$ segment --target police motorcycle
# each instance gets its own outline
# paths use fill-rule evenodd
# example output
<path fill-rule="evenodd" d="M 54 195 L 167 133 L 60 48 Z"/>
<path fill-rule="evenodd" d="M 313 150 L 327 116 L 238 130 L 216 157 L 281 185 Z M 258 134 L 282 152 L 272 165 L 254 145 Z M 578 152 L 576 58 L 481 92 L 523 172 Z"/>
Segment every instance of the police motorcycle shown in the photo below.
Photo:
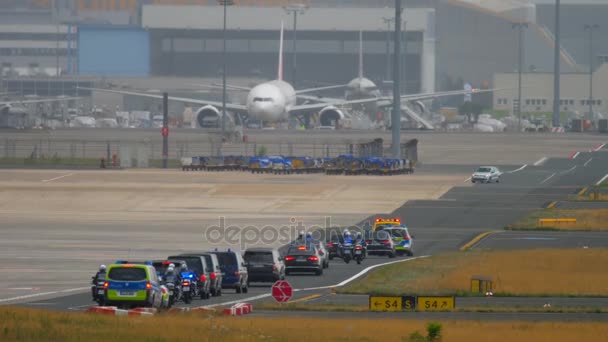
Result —
<path fill-rule="evenodd" d="M 195 273 L 191 271 L 186 270 L 181 272 L 181 291 L 182 299 L 186 304 L 190 304 L 195 297 L 199 296 L 199 292 L 197 278 Z"/>
<path fill-rule="evenodd" d="M 341 252 L 344 262 L 348 264 L 350 260 L 354 258 L 354 250 L 355 246 L 353 244 L 353 240 L 349 231 L 347 229 L 344 233 L 344 241 L 340 247 L 341 247 Z"/>
<path fill-rule="evenodd" d="M 166 289 L 168 298 L 167 300 L 166 307 L 169 308 L 173 306 L 176 301 L 180 299 L 181 293 L 181 286 L 178 286 L 179 282 L 179 279 L 175 273 L 174 266 L 173 264 L 170 264 L 165 274 L 159 276 L 161 281 L 161 285 Z"/>
<path fill-rule="evenodd" d="M 99 271 L 92 277 L 91 290 L 93 301 L 97 302 L 99 306 L 105 306 L 105 289 L 106 267 L 105 265 L 100 265 Z"/>
<path fill-rule="evenodd" d="M 367 252 L 367 246 L 366 242 L 362 237 L 362 235 L 359 231 L 355 240 L 354 247 L 354 259 L 356 260 L 357 264 L 361 264 L 362 260 L 366 258 Z"/>

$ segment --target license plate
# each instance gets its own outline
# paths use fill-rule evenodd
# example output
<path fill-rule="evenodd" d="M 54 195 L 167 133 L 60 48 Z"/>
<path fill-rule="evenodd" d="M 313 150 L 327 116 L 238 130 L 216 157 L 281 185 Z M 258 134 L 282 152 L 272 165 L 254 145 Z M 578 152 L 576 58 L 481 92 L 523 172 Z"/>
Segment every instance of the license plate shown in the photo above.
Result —
<path fill-rule="evenodd" d="M 129 297 L 135 296 L 137 294 L 133 291 L 119 291 L 119 294 L 120 296 Z"/>
<path fill-rule="evenodd" d="M 98 292 L 98 294 L 103 295 L 104 294 L 104 290 L 98 290 L 97 294 Z"/>
<path fill-rule="evenodd" d="M 253 265 L 254 268 L 263 268 L 266 266 L 262 265 Z"/>
<path fill-rule="evenodd" d="M 361 252 L 362 251 L 358 250 L 354 253 L 357 254 L 361 254 Z"/>
<path fill-rule="evenodd" d="M 190 291 L 190 287 L 188 286 L 186 286 L 181 289 L 184 291 Z"/>
<path fill-rule="evenodd" d="M 298 257 L 296 260 L 296 261 L 301 262 L 305 262 L 307 260 L 306 257 Z"/>

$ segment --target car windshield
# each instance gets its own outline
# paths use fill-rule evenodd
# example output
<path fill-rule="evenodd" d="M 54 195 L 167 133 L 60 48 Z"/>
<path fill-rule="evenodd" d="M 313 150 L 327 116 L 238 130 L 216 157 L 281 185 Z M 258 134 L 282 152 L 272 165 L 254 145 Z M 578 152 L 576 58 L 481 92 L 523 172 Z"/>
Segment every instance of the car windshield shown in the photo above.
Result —
<path fill-rule="evenodd" d="M 313 254 L 315 253 L 314 249 L 310 248 L 310 246 L 298 246 L 296 247 L 290 247 L 287 253 L 288 254 L 290 255 L 295 254 Z"/>
<path fill-rule="evenodd" d="M 383 230 L 382 230 L 372 234 L 374 240 L 386 240 L 390 239 L 390 234 L 387 232 Z"/>
<path fill-rule="evenodd" d="M 406 230 L 402 229 L 392 229 L 386 231 L 394 238 L 402 238 L 407 236 L 408 235 Z"/>
<path fill-rule="evenodd" d="M 216 253 L 219 262 L 221 266 L 232 265 L 236 265 L 237 263 L 236 257 L 234 253 L 230 253 L 227 252 L 223 253 Z"/>
<path fill-rule="evenodd" d="M 273 259 L 272 252 L 258 252 L 246 251 L 244 257 L 245 261 L 255 263 L 273 263 Z"/>
<path fill-rule="evenodd" d="M 486 173 L 491 172 L 491 169 L 486 167 L 482 167 L 478 168 L 476 172 L 482 173 Z"/>
<path fill-rule="evenodd" d="M 203 270 L 203 266 L 200 257 L 196 256 L 179 256 L 180 260 L 182 260 L 186 261 L 187 265 L 189 266 L 190 270 L 195 272 L 195 273 L 200 275 L 200 274 L 204 273 Z"/>
<path fill-rule="evenodd" d="M 143 281 L 147 279 L 147 275 L 145 269 L 141 268 L 125 267 L 117 267 L 119 268 L 114 268 L 109 271 L 108 277 L 110 280 L 123 281 Z"/>

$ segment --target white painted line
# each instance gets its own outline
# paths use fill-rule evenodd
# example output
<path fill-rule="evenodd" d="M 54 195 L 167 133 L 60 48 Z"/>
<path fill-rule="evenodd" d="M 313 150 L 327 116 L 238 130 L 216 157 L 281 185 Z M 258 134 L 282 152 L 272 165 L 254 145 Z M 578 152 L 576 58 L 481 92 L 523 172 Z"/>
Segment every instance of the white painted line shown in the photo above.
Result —
<path fill-rule="evenodd" d="M 545 163 L 548 158 L 547 157 L 543 157 L 537 161 L 532 165 L 536 166 L 539 166 Z"/>
<path fill-rule="evenodd" d="M 463 181 L 463 182 L 467 182 L 471 180 L 471 177 L 468 178 Z"/>
<path fill-rule="evenodd" d="M 576 170 L 577 165 L 576 165 L 571 168 L 567 170 L 559 172 L 561 173 L 559 174 L 563 174 L 573 171 L 575 168 Z"/>
<path fill-rule="evenodd" d="M 0 303 L 21 300 L 43 296 L 50 295 L 60 294 L 73 292 L 82 291 L 89 289 L 91 288 L 89 287 L 82 287 L 80 288 L 67 289 L 63 290 L 46 292 L 34 294 L 19 296 L 18 297 L 6 298 L 0 299 Z"/>
<path fill-rule="evenodd" d="M 557 174 L 555 173 L 552 174 L 548 177 L 543 180 L 540 184 L 543 184 L 549 180 Z"/>
<path fill-rule="evenodd" d="M 605 143 L 600 145 L 599 145 L 591 151 L 595 152 L 600 150 L 606 145 Z"/>
<path fill-rule="evenodd" d="M 6 290 L 30 290 L 28 291 L 37 290 L 35 291 L 40 290 L 40 288 L 34 287 L 17 287 L 13 288 L 6 288 Z"/>
<path fill-rule="evenodd" d="M 524 165 L 518 169 L 509 171 L 504 172 L 506 173 L 510 173 L 509 174 L 518 172 L 524 169 L 529 165 L 526 164 Z"/>
<path fill-rule="evenodd" d="M 593 158 L 591 158 L 586 162 L 584 163 L 584 167 L 588 167 L 586 166 L 591 162 Z"/>
<path fill-rule="evenodd" d="M 572 157 L 572 159 L 576 159 L 577 157 L 580 153 L 581 152 L 576 152 Z"/>
<path fill-rule="evenodd" d="M 596 185 L 600 185 L 601 184 L 608 178 L 608 174 L 606 174 L 603 178 L 596 183 Z"/>
<path fill-rule="evenodd" d="M 378 264 L 370 266 L 362 270 L 362 271 L 338 284 L 318 287 L 298 289 L 294 289 L 293 292 L 307 291 L 328 289 L 343 286 L 367 273 L 368 272 L 373 269 L 379 267 L 392 264 L 410 261 L 423 258 L 430 257 L 428 256 L 419 256 L 417 257 L 395 261 Z M 231 305 L 235 304 L 240 303 L 271 297 L 270 293 L 260 295 L 241 299 L 233 301 L 219 303 L 205 306 L 200 306 L 202 307 L 211 308 L 221 306 Z"/>
<path fill-rule="evenodd" d="M 42 182 L 50 182 L 67 177 L 71 176 L 75 173 L 72 173 L 64 175 L 49 179 L 45 180 L 42 180 Z"/>

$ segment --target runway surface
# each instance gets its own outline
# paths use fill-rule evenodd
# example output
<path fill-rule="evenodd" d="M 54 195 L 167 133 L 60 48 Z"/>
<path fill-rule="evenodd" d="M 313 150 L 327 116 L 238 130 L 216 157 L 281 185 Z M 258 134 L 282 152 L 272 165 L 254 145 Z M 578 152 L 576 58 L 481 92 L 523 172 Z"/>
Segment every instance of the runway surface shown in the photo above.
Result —
<path fill-rule="evenodd" d="M 445 192 L 440 186 L 429 192 L 420 191 L 427 198 L 412 200 L 401 206 L 396 204 L 391 215 L 400 217 L 407 223 L 415 237 L 415 252 L 417 256 L 434 254 L 456 250 L 476 235 L 484 231 L 500 229 L 532 211 L 545 207 L 549 202 L 564 200 L 577 193 L 584 187 L 601 179 L 608 170 L 608 155 L 605 151 L 587 152 L 596 144 L 590 144 L 574 158 L 550 158 L 542 160 L 542 155 L 531 158 L 532 162 L 504 164 L 504 175 L 499 184 L 471 184 L 465 169 L 474 163 L 463 165 L 457 179 L 445 182 L 456 186 Z M 114 250 L 107 244 L 112 241 L 108 236 L 131 242 L 130 258 L 148 258 L 167 255 L 181 249 L 187 250 L 200 249 L 200 243 L 190 240 L 200 228 L 195 215 L 183 210 L 174 213 L 176 220 L 156 221 L 156 197 L 142 206 L 126 210 L 124 220 L 105 217 L 100 218 L 101 223 L 95 224 L 84 213 L 71 223 L 60 220 L 45 212 L 37 221 L 18 213 L 13 214 L 13 223 L 2 230 L 2 239 L 11 250 L 4 249 L 1 261 L 5 265 L 28 256 L 27 250 L 35 251 L 41 247 L 47 254 L 42 256 L 48 260 L 68 246 L 79 252 L 79 257 L 89 261 L 87 265 L 73 266 L 79 280 L 63 281 L 50 273 L 42 282 L 57 282 L 56 291 L 74 288 L 74 293 L 56 293 L 45 295 L 23 289 L 22 296 L 31 296 L 10 301 L 6 299 L 17 294 L 17 289 L 10 293 L 0 290 L 0 304 L 19 303 L 23 305 L 62 310 L 83 310 L 92 304 L 86 288 L 96 262 L 124 257 L 125 249 Z M 608 234 L 599 233 L 560 235 L 555 232 L 502 232 L 482 240 L 473 248 L 532 248 L 552 246 L 563 247 L 584 246 L 597 247 L 608 246 Z M 346 264 L 336 259 L 322 276 L 289 276 L 288 279 L 298 291 L 294 299 L 302 298 L 315 293 L 328 294 L 329 289 L 314 289 L 337 285 L 353 277 L 369 266 L 396 260 L 371 256 L 362 265 Z M 197 300 L 192 305 L 210 305 L 240 301 L 270 300 L 268 284 L 251 287 L 249 294 L 235 294 L 228 290 L 221 297 L 203 301 Z M 284 224 L 283 208 L 279 204 L 265 215 L 255 216 L 256 207 L 245 213 L 235 222 L 242 224 L 252 221 L 270 223 L 280 221 Z M 376 208 L 366 211 L 364 206 L 357 208 L 356 213 L 336 211 L 341 222 L 360 224 L 376 216 L 363 213 L 378 212 Z M 382 186 L 395 190 L 390 196 L 407 195 L 408 181 L 420 179 L 403 177 L 392 179 Z M 17 265 L 16 270 L 22 270 L 27 265 L 35 275 L 36 263 L 43 261 L 24 259 L 28 261 Z M 562 317 L 543 314 L 529 314 L 517 318 L 543 319 Z M 168 232 L 178 226 L 183 237 L 168 237 Z M 209 205 L 208 197 L 201 197 L 201 203 L 189 205 L 203 208 Z M 306 215 L 301 205 L 298 214 L 319 219 L 319 211 Z M 42 234 L 36 225 L 48 221 L 48 232 Z M 328 202 L 318 207 L 331 208 L 331 197 L 341 192 L 329 192 Z M 6 270 L 14 276 L 18 284 L 24 275 L 14 270 Z M 264 182 L 278 182 L 290 176 L 280 176 Z M 35 276 L 23 287 L 36 286 Z M 588 305 L 584 298 L 578 303 L 573 300 L 572 305 Z M 56 263 L 71 262 L 58 255 Z M 465 312 L 456 316 L 444 316 L 456 319 L 465 318 Z M 433 177 L 440 169 L 421 176 Z M 365 204 L 366 194 L 356 199 Z M 69 176 L 56 181 L 67 182 L 73 176 Z M 143 231 L 148 231 L 144 239 L 138 240 Z M 571 149 L 565 149 L 561 155 L 567 156 Z M 26 238 L 35 236 L 35 242 L 28 242 Z M 585 314 L 571 318 L 584 320 Z M 66 235 L 61 235 L 63 224 L 66 228 Z M 331 178 L 332 182 L 340 182 L 341 178 Z M 77 236 L 72 235 L 79 224 Z M 355 196 L 349 193 L 342 199 Z M 356 181 L 369 182 L 358 177 Z M 377 201 L 383 199 L 380 191 Z M 292 197 L 288 202 L 298 203 Z M 40 256 L 32 251 L 31 257 Z M 451 165 L 453 171 L 460 167 Z M 139 235 L 129 232 L 140 231 Z M 404 188 L 394 188 L 398 184 Z"/>

